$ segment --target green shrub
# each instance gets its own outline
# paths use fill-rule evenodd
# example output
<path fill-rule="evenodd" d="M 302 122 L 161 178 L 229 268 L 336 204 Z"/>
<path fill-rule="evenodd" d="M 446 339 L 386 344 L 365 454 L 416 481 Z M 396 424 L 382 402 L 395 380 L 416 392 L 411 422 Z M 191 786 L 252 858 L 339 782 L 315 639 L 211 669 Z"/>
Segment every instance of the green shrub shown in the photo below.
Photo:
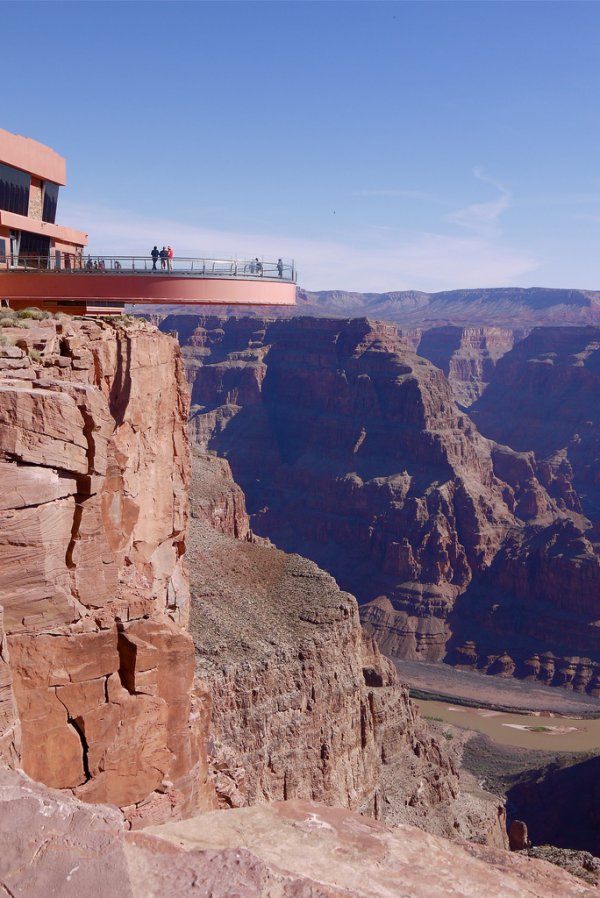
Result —
<path fill-rule="evenodd" d="M 35 307 L 31 307 L 16 312 L 16 317 L 20 319 L 27 319 L 42 320 L 46 319 L 50 317 L 50 313 Z"/>
<path fill-rule="evenodd" d="M 42 358 L 40 351 L 35 348 L 29 348 L 28 354 L 31 359 L 36 362 L 41 362 Z"/>

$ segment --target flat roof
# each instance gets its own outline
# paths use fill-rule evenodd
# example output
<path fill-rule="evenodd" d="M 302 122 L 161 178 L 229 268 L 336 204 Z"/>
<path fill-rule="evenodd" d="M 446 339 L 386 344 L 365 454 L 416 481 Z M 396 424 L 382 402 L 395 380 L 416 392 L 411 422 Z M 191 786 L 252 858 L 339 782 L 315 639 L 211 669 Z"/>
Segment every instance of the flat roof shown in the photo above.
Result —
<path fill-rule="evenodd" d="M 22 170 L 41 179 L 51 181 L 62 186 L 66 184 L 66 160 L 49 147 L 35 140 L 0 129 L 0 162 Z"/>

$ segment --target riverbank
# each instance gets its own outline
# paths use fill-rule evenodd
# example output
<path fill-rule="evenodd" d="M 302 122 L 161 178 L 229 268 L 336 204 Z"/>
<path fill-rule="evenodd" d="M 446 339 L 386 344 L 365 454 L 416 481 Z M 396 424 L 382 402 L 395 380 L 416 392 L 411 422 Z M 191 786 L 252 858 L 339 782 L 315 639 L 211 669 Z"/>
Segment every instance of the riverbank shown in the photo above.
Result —
<path fill-rule="evenodd" d="M 514 819 L 524 820 L 529 828 L 529 836 L 535 846 L 546 844 L 573 851 L 586 851 L 595 856 L 600 855 L 600 843 L 597 837 L 597 810 L 600 800 L 600 700 L 521 681 L 505 680 L 437 665 L 398 661 L 400 675 L 409 685 L 421 712 L 440 741 L 445 740 L 460 771 L 462 792 L 477 795 L 483 790 L 505 801 L 509 823 Z M 585 869 L 576 873 L 591 882 Z"/>
<path fill-rule="evenodd" d="M 500 744 L 513 747 L 544 751 L 600 753 L 600 718 L 569 717 L 556 714 L 550 715 L 539 712 L 527 713 L 509 713 L 485 707 L 464 707 L 453 702 L 416 699 L 422 715 L 426 719 L 447 723 L 453 726 L 480 733 Z"/>
<path fill-rule="evenodd" d="M 495 677 L 478 672 L 458 670 L 448 665 L 422 662 L 394 660 L 396 667 L 403 682 L 408 685 L 412 697 L 419 701 L 434 700 L 472 708 L 482 708 L 509 713 L 545 712 L 549 715 L 559 715 L 569 717 L 600 718 L 600 700 L 585 694 L 578 694 L 528 681 Z"/>

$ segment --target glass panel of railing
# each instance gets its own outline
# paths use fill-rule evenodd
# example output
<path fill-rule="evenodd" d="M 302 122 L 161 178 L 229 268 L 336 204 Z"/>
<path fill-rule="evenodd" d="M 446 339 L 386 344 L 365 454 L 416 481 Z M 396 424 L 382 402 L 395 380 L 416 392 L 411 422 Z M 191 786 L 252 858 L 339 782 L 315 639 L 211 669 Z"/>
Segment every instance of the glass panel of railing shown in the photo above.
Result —
<path fill-rule="evenodd" d="M 83 256 L 65 253 L 53 253 L 49 256 L 35 256 L 30 254 L 10 255 L 5 256 L 5 265 L 16 270 L 41 271 L 47 270 L 74 273 L 88 272 L 117 274 L 121 273 L 150 274 L 164 274 L 173 272 L 181 276 L 227 278 L 257 278 L 280 279 L 294 281 L 296 273 L 293 260 L 268 261 L 261 259 L 218 259 L 175 257 L 171 260 L 166 260 L 164 269 L 160 259 L 155 262 L 152 258 L 135 256 Z"/>

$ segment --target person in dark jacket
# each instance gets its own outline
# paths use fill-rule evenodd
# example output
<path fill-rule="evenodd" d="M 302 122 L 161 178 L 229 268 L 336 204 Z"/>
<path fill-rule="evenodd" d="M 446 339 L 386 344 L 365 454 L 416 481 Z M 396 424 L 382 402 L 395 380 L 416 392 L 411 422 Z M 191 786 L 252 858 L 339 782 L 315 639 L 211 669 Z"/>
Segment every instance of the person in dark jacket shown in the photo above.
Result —
<path fill-rule="evenodd" d="M 158 249 L 156 245 L 155 245 L 152 250 L 150 255 L 151 255 L 153 261 L 152 270 L 157 270 L 157 262 L 159 258 L 160 254 Z"/>

